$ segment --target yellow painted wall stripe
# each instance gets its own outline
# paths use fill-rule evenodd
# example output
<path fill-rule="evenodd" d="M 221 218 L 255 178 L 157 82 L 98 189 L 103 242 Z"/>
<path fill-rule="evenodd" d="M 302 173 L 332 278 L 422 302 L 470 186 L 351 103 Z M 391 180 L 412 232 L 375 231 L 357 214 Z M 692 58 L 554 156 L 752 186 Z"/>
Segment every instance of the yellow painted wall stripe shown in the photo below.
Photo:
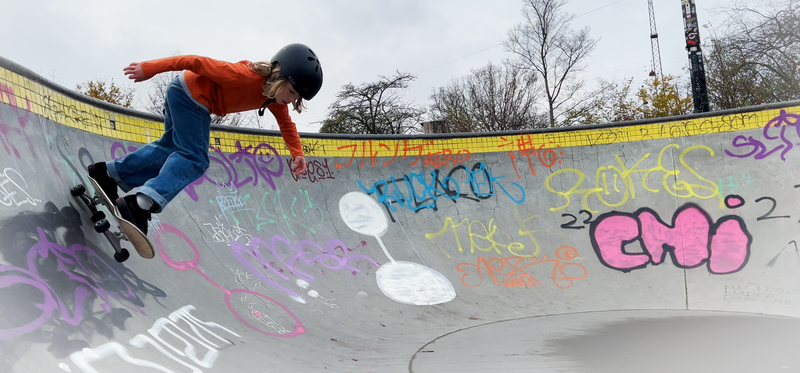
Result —
<path fill-rule="evenodd" d="M 763 128 L 769 121 L 779 115 L 781 110 L 792 113 L 800 112 L 800 106 L 688 120 L 603 128 L 586 128 L 574 127 L 567 131 L 502 136 L 468 137 L 435 140 L 425 139 L 395 140 L 391 139 L 369 140 L 329 139 L 303 139 L 303 145 L 312 148 L 324 149 L 324 153 L 311 153 L 316 156 L 352 158 L 354 163 L 375 157 L 415 157 L 431 153 L 457 156 L 459 152 L 466 154 L 494 152 L 512 152 L 530 150 L 562 148 L 662 139 L 676 138 Z M 163 123 L 129 116 L 98 108 L 69 97 L 13 72 L 0 68 L 0 100 L 67 126 L 100 135 L 121 140 L 142 143 L 149 143 L 159 138 L 163 132 Z M 218 138 L 220 149 L 225 152 L 237 152 L 237 143 L 243 148 L 264 143 L 271 145 L 283 156 L 288 156 L 289 152 L 280 136 L 239 134 L 222 131 L 211 131 L 211 143 L 214 147 Z M 113 119 L 115 130 L 110 126 Z"/>

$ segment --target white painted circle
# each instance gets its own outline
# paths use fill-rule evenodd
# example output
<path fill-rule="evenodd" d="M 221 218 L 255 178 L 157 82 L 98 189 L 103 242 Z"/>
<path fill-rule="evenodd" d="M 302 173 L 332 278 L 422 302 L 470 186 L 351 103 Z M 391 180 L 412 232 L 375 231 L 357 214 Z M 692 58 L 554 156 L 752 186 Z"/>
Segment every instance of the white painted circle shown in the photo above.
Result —
<path fill-rule="evenodd" d="M 341 197 L 339 204 L 339 211 L 342 218 L 347 226 L 354 231 L 360 234 L 379 237 L 384 235 L 388 229 L 388 220 L 380 205 L 373 199 L 366 194 L 361 192 L 350 192 Z"/>
<path fill-rule="evenodd" d="M 381 291 L 389 298 L 400 303 L 416 305 L 433 305 L 451 301 L 456 295 L 453 287 L 449 280 L 432 268 L 412 262 L 397 261 L 384 264 L 376 271 L 377 282 Z"/>

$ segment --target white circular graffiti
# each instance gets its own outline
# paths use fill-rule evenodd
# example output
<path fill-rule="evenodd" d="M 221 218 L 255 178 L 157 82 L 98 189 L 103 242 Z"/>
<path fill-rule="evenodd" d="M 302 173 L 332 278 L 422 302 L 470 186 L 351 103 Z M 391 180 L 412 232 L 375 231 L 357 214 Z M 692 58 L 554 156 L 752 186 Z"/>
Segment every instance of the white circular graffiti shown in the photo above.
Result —
<path fill-rule="evenodd" d="M 392 258 L 380 237 L 388 231 L 388 219 L 378 203 L 367 195 L 361 192 L 349 192 L 342 197 L 339 202 L 340 215 L 348 227 L 358 233 L 375 237 L 386 255 L 390 262 L 381 266 L 376 273 L 377 284 L 382 292 L 391 299 L 400 303 L 418 305 L 433 305 L 447 302 L 455 298 L 455 291 L 449 280 L 432 268 L 419 264 L 410 262 L 396 261 Z"/>
<path fill-rule="evenodd" d="M 382 236 L 388 231 L 388 221 L 379 204 L 367 195 L 360 192 L 350 192 L 341 197 L 339 204 L 339 208 L 340 214 L 347 226 L 354 231 L 361 234 L 373 236 Z"/>
<path fill-rule="evenodd" d="M 417 263 L 398 261 L 388 263 L 380 267 L 376 273 L 379 288 L 389 298 L 400 303 L 416 305 L 433 305 L 448 302 L 455 298 L 455 292 L 451 283 L 439 272 L 429 267 Z"/>

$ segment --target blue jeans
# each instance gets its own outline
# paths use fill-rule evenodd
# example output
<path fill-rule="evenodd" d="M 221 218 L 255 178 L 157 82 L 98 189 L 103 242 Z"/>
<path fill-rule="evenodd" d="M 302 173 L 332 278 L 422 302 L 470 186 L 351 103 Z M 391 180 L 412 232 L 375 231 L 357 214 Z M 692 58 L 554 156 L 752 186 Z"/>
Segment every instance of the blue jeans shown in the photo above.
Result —
<path fill-rule="evenodd" d="M 151 198 L 156 203 L 152 212 L 158 213 L 188 185 L 203 175 L 210 165 L 208 155 L 210 131 L 210 115 L 208 111 L 194 102 L 182 86 L 177 77 L 167 89 L 164 116 L 164 133 L 161 138 L 136 150 L 120 160 L 107 162 L 108 173 L 124 192 L 142 186 L 138 192 Z"/>

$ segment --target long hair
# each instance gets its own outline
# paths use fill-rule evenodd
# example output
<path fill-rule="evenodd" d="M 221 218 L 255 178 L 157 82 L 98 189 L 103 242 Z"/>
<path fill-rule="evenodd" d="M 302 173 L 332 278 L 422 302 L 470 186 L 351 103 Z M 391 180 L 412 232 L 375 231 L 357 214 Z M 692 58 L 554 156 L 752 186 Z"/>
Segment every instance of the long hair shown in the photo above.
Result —
<path fill-rule="evenodd" d="M 289 85 L 292 84 L 285 78 L 280 76 L 280 65 L 277 63 L 273 63 L 262 61 L 257 62 L 252 62 L 249 64 L 249 68 L 258 74 L 267 78 L 262 88 L 262 95 L 272 99 L 279 93 Z M 304 100 L 300 97 L 292 103 L 293 109 L 300 114 L 305 108 Z"/>

